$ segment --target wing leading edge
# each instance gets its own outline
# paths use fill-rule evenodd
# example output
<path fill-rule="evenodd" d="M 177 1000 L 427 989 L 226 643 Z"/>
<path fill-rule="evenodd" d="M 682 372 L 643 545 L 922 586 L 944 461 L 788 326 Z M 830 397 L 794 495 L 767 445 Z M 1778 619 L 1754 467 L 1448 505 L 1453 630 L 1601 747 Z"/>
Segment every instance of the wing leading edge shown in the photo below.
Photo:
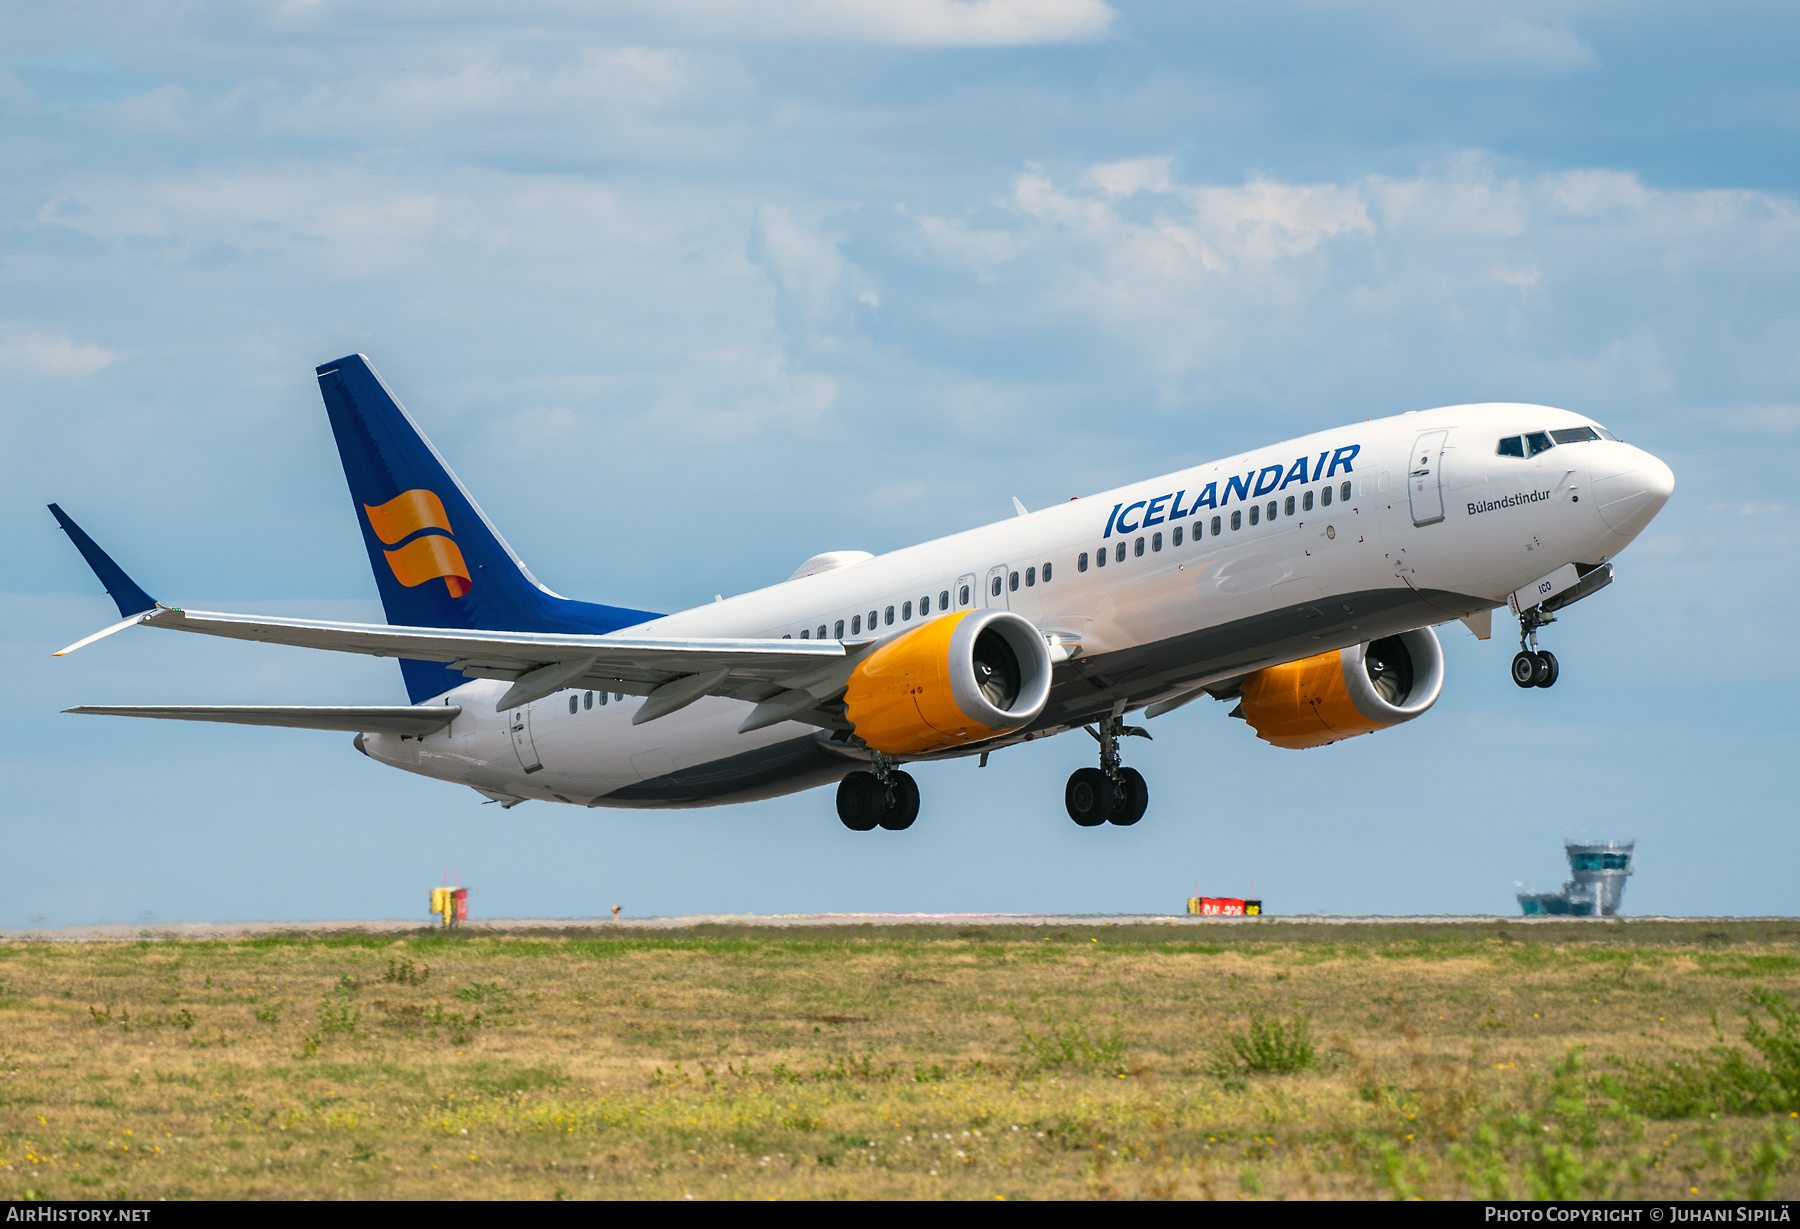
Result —
<path fill-rule="evenodd" d="M 463 710 L 457 705 L 434 706 L 77 706 L 63 711 L 86 715 L 107 715 L 364 733 L 386 733 L 419 736 L 429 735 L 450 724 Z"/>

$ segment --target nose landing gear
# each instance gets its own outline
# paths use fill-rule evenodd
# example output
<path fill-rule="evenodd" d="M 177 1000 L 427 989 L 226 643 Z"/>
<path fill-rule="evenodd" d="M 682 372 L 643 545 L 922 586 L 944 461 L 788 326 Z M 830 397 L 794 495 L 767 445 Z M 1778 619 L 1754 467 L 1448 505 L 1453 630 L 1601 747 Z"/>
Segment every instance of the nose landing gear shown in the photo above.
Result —
<path fill-rule="evenodd" d="M 1520 613 L 1520 652 L 1512 659 L 1511 676 L 1516 685 L 1522 688 L 1548 688 L 1554 685 L 1559 676 L 1559 662 L 1550 651 L 1537 649 L 1537 629 L 1555 621 L 1554 615 L 1544 612 L 1537 606 Z"/>
<path fill-rule="evenodd" d="M 920 794 L 916 783 L 910 775 L 898 769 L 894 759 L 876 751 L 872 755 L 873 771 L 856 771 L 848 774 L 841 780 L 835 803 L 841 822 L 853 831 L 869 831 L 878 827 L 894 831 L 906 830 L 915 821 L 920 807 Z"/>
<path fill-rule="evenodd" d="M 1124 726 L 1122 716 L 1115 715 L 1102 720 L 1097 726 L 1084 727 L 1100 744 L 1100 767 L 1079 769 L 1071 775 L 1065 789 L 1065 806 L 1072 820 L 1080 826 L 1093 827 L 1109 822 L 1119 826 L 1129 826 L 1139 821 L 1147 809 L 1148 793 L 1146 780 L 1135 770 L 1121 765 L 1117 739 L 1126 735 L 1151 736 L 1140 727 Z"/>

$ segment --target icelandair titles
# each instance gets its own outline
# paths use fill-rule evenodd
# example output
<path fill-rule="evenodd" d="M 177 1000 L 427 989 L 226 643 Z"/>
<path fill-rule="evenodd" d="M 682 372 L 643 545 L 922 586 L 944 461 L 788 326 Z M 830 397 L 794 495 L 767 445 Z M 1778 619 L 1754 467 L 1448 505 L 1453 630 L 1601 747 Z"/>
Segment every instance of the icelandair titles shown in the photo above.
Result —
<path fill-rule="evenodd" d="M 1209 482 L 1187 508 L 1181 507 L 1186 489 L 1147 500 L 1114 505 L 1103 538 L 1110 538 L 1114 532 L 1130 533 L 1142 528 L 1184 518 L 1203 508 L 1220 508 L 1229 505 L 1234 494 L 1243 502 L 1281 491 L 1291 484 L 1315 482 L 1352 472 L 1352 461 L 1360 451 L 1360 444 L 1320 452 L 1316 461 L 1305 457 L 1296 458 L 1292 465 L 1273 464 L 1239 477 L 1234 475 L 1226 481 L 1224 493 L 1220 496 L 1217 482 Z M 1141 519 L 1132 519 L 1142 509 Z"/>

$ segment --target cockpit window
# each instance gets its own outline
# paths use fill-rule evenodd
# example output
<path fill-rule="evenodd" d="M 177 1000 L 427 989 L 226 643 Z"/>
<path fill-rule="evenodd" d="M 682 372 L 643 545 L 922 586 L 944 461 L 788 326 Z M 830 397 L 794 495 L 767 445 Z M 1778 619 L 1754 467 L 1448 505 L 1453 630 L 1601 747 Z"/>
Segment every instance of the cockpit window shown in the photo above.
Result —
<path fill-rule="evenodd" d="M 1602 440 L 1614 442 L 1623 442 L 1619 438 L 1604 427 L 1596 425 L 1594 429 Z"/>
<path fill-rule="evenodd" d="M 1554 445 L 1548 433 L 1542 432 L 1536 432 L 1525 435 L 1528 456 L 1535 456 L 1552 448 Z"/>
<path fill-rule="evenodd" d="M 1597 441 L 1602 438 L 1592 427 L 1582 426 L 1580 427 L 1554 430 L 1550 433 L 1553 440 L 1559 445 L 1576 443 Z"/>
<path fill-rule="evenodd" d="M 1500 439 L 1497 450 L 1498 455 L 1524 458 L 1523 440 L 1519 435 Z"/>

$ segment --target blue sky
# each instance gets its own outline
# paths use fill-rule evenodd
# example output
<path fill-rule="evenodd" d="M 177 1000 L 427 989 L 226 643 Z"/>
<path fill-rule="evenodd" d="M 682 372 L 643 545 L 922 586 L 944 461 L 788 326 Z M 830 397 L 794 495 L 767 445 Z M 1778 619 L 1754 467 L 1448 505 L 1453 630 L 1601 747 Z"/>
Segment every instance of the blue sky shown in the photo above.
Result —
<path fill-rule="evenodd" d="M 1260 892 L 1275 912 L 1510 912 L 1515 881 L 1555 887 L 1563 835 L 1635 835 L 1641 846 L 1627 912 L 1795 913 L 1800 844 L 1785 763 L 1794 739 L 1795 465 L 1800 446 L 1800 14 L 1781 4 L 1102 3 L 1098 0 L 856 0 L 422 6 L 292 2 L 15 5 L 0 16 L 0 511 L 8 526 L 0 646 L 15 694 L 2 715 L 8 791 L 0 927 L 106 920 L 412 916 L 445 866 L 460 868 L 485 916 L 836 910 L 1175 910 L 1188 892 Z M 1450 681 L 1431 715 L 1385 734 L 1302 754 L 1269 749 L 1209 700 L 1159 719 L 1131 756 L 1152 782 L 1151 814 L 1134 830 L 1079 831 L 1060 813 L 1061 782 L 1091 751 L 1067 738 L 919 771 L 925 813 L 906 835 L 846 833 L 825 791 L 740 807 L 665 814 L 483 806 L 473 792 L 379 769 L 334 735 L 62 717 L 71 703 L 388 703 L 404 696 L 392 665 L 134 631 L 55 662 L 48 653 L 114 616 L 42 505 L 59 500 L 160 599 L 205 608 L 379 618 L 311 367 L 349 351 L 367 352 L 536 573 L 567 595 L 666 610 L 773 583 L 819 550 L 888 549 L 1141 476 L 1347 420 L 1469 400 L 1536 400 L 1587 412 L 1674 466 L 1677 496 L 1619 566 L 1619 581 L 1547 633 L 1565 668 L 1553 692 L 1518 693 L 1505 676 L 1508 644 L 1445 628 Z"/>

